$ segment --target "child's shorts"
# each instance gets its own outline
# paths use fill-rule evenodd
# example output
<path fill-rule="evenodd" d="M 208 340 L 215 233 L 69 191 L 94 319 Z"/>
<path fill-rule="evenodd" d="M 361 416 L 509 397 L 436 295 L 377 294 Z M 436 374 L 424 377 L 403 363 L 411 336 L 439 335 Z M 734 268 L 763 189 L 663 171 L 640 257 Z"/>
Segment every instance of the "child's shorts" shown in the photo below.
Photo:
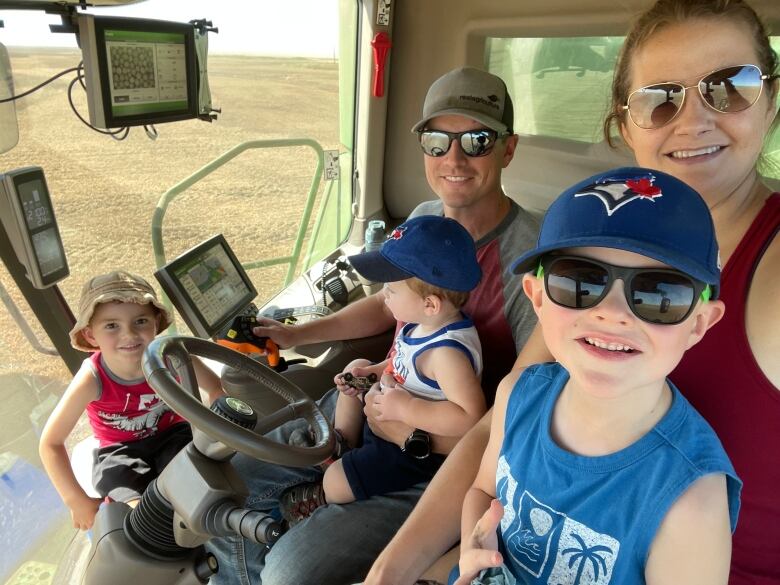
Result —
<path fill-rule="evenodd" d="M 426 459 L 417 459 L 404 452 L 396 445 L 377 437 L 370 429 L 368 424 L 364 424 L 363 443 L 360 447 L 347 451 L 341 459 L 343 468 L 348 482 L 356 499 L 361 500 L 377 495 L 399 491 L 430 480 L 444 461 L 445 456 L 431 453 Z"/>
<path fill-rule="evenodd" d="M 111 445 L 98 449 L 95 455 L 93 467 L 93 485 L 101 497 L 109 496 L 112 500 L 125 502 L 140 498 L 148 485 L 157 477 L 176 454 L 192 440 L 192 433 L 189 423 L 179 423 L 158 434 L 135 441 Z"/>

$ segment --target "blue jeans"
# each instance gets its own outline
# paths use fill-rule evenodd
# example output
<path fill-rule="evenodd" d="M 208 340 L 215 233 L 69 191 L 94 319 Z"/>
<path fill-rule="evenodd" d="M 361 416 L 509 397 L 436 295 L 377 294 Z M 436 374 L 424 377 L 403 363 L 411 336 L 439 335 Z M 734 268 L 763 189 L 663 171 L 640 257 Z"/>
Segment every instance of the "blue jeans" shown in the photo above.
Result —
<path fill-rule="evenodd" d="M 210 579 L 211 585 L 312 585 L 324 583 L 331 585 L 349 585 L 362 581 L 376 558 L 403 523 L 421 496 L 425 483 L 409 489 L 344 505 L 327 505 L 316 510 L 311 517 L 299 523 L 286 533 L 269 549 L 239 537 L 213 538 L 206 546 L 217 558 L 221 570 Z M 233 460 L 233 465 L 246 483 L 250 494 L 245 507 L 267 511 L 277 508 L 280 495 L 287 488 L 300 483 L 321 480 L 323 471 L 318 467 L 294 468 L 268 464 L 237 453 Z M 333 389 L 318 402 L 324 413 L 332 422 L 338 392 Z M 268 435 L 276 441 L 286 442 L 292 430 L 305 425 L 305 421 L 293 421 Z"/>

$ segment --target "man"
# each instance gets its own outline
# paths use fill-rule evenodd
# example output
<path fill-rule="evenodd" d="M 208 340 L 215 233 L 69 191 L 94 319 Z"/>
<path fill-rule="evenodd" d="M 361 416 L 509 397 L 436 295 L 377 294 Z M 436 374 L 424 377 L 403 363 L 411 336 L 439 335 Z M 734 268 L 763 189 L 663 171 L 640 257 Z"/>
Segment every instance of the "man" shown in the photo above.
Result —
<path fill-rule="evenodd" d="M 485 358 L 482 386 L 491 405 L 497 384 L 511 368 L 517 354 L 537 322 L 516 278 L 509 278 L 506 269 L 514 258 L 534 245 L 539 223 L 503 193 L 500 174 L 513 158 L 519 137 L 513 133 L 513 107 L 504 82 L 493 74 L 467 67 L 451 71 L 432 83 L 424 103 L 422 119 L 413 127 L 424 153 L 426 178 L 439 200 L 422 203 L 409 216 L 442 215 L 459 221 L 474 238 L 483 278 L 462 310 L 471 317 L 480 335 Z M 297 585 L 314 583 L 347 584 L 360 581 L 416 504 L 426 485 L 422 484 L 404 491 L 344 505 L 326 505 L 285 533 L 267 554 L 253 543 L 238 539 L 219 539 L 211 545 L 223 568 L 212 580 L 212 584 Z M 386 331 L 396 324 L 380 293 L 351 304 L 331 316 L 290 327 L 264 318 L 254 333 L 270 337 L 282 347 L 344 339 L 365 337 Z M 239 455 L 233 462 L 249 486 L 248 508 L 273 509 L 284 490 L 299 483 L 321 481 L 320 468 L 294 469 L 265 464 Z M 421 432 L 398 423 L 379 422 L 374 417 L 372 392 L 366 396 L 366 416 L 373 432 L 403 448 L 414 433 L 417 441 Z M 428 438 L 431 451 L 446 454 L 454 447 L 452 440 L 434 436 Z M 336 395 L 332 392 L 324 397 L 320 404 L 328 416 L 332 413 Z"/>

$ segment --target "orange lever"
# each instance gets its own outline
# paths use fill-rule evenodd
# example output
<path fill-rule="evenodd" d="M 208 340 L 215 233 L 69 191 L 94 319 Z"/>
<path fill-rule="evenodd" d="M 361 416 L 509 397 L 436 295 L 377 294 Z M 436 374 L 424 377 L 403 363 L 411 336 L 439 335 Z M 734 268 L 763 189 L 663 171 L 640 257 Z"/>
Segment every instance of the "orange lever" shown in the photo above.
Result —
<path fill-rule="evenodd" d="M 266 355 L 270 367 L 275 367 L 279 365 L 280 361 L 280 352 L 277 344 L 267 337 L 258 337 L 253 333 L 253 329 L 257 324 L 256 318 L 252 316 L 240 315 L 235 318 L 231 326 L 222 338 L 215 340 L 218 344 L 245 354 L 255 354 Z"/>

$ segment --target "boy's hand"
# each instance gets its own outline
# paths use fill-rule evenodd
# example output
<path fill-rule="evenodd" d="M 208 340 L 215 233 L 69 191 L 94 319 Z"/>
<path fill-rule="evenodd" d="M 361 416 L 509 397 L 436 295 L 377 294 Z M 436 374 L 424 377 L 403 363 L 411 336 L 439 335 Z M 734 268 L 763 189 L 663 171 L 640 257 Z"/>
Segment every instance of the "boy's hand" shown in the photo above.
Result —
<path fill-rule="evenodd" d="M 497 529 L 503 515 L 503 507 L 497 499 L 492 499 L 490 506 L 477 523 L 469 539 L 461 544 L 461 552 L 459 564 L 460 576 L 453 585 L 469 585 L 478 575 L 482 570 L 494 567 L 499 567 L 503 561 L 502 555 L 498 551 L 498 544 Z"/>
<path fill-rule="evenodd" d="M 357 393 L 356 389 L 351 386 L 347 384 L 344 378 L 344 372 L 337 374 L 334 378 L 335 387 L 336 387 L 338 391 L 348 396 L 353 396 Z"/>
<path fill-rule="evenodd" d="M 380 421 L 398 421 L 403 422 L 405 413 L 413 398 L 409 392 L 399 386 L 395 385 L 384 389 L 374 397 L 374 407 L 377 414 L 376 418 Z"/>
<path fill-rule="evenodd" d="M 389 373 L 383 372 L 380 379 L 380 388 L 383 390 L 391 388 L 396 386 L 397 382 L 393 376 Z"/>
<path fill-rule="evenodd" d="M 69 506 L 71 513 L 73 525 L 76 528 L 82 530 L 89 530 L 92 526 L 99 507 L 103 500 L 99 498 L 93 498 L 86 496 L 80 498 Z"/>
<path fill-rule="evenodd" d="M 346 368 L 342 373 L 338 374 L 334 377 L 334 383 L 339 391 L 348 396 L 355 396 L 363 392 L 363 390 L 347 383 L 343 375 L 347 373 L 355 377 L 367 377 L 372 374 L 376 374 L 375 369 L 377 368 L 373 367 L 358 367 Z"/>

